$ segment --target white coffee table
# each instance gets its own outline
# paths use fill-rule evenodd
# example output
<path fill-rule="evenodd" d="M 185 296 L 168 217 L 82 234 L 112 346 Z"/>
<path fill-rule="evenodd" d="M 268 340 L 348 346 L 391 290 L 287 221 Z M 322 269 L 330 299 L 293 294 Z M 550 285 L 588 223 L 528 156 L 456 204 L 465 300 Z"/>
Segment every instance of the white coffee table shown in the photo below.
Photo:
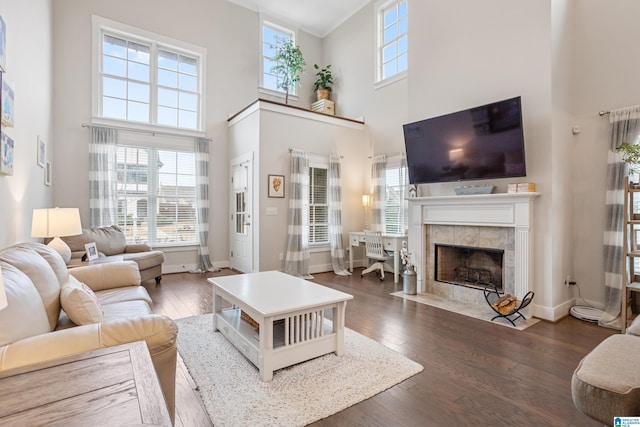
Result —
<path fill-rule="evenodd" d="M 344 352 L 344 328 L 346 303 L 354 296 L 277 271 L 255 273 L 211 278 L 207 280 L 213 285 L 214 307 L 213 325 L 214 331 L 218 330 L 259 369 L 262 381 L 270 381 L 273 377 L 273 371 L 329 353 L 334 352 L 339 356 Z M 256 328 L 241 318 L 241 310 L 249 315 L 260 327 Z M 232 308 L 223 309 L 223 300 L 233 305 Z M 331 321 L 327 316 L 332 312 Z"/>

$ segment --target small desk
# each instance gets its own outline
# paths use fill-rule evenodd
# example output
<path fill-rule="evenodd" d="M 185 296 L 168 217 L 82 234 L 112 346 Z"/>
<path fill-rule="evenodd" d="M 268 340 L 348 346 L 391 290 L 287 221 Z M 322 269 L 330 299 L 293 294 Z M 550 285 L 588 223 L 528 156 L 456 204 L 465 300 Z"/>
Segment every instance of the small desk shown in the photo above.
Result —
<path fill-rule="evenodd" d="M 383 243 L 385 251 L 394 252 L 394 282 L 399 283 L 400 261 L 400 252 L 402 248 L 402 242 L 408 240 L 408 235 L 382 234 Z M 365 236 L 364 232 L 349 232 L 349 242 L 351 249 L 349 252 L 350 271 L 353 272 L 353 248 L 365 244 Z"/>
<path fill-rule="evenodd" d="M 82 425 L 86 426 L 133 425 L 171 426 L 172 424 L 162 391 L 145 342 L 139 342 L 110 347 L 5 371 L 0 373 L 0 424 L 40 426 L 53 425 Z"/>

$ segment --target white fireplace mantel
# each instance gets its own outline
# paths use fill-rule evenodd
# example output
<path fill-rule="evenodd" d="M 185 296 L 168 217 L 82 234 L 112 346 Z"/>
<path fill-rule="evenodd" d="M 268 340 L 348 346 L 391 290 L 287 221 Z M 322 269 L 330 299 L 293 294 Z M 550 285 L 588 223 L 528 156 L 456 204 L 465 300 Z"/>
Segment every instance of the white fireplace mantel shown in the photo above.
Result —
<path fill-rule="evenodd" d="M 426 247 L 434 242 L 427 242 L 425 227 L 431 225 L 483 226 L 496 227 L 510 227 L 515 228 L 515 287 L 516 296 L 522 297 L 530 290 L 532 257 L 531 242 L 530 235 L 532 231 L 533 219 L 533 202 L 541 193 L 513 193 L 429 197 L 409 198 L 409 237 L 408 241 L 409 251 L 413 254 L 414 262 L 417 272 L 418 288 L 421 292 L 425 292 L 425 269 L 430 267 L 426 265 Z"/>

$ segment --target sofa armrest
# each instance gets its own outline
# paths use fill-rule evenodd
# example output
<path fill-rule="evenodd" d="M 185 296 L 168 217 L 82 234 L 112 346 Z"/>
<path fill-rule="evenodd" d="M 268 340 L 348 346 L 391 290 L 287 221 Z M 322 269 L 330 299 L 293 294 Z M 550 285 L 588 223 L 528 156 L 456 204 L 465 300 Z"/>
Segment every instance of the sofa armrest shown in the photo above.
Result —
<path fill-rule="evenodd" d="M 69 270 L 69 273 L 74 276 L 77 280 L 86 284 L 94 291 L 98 291 L 135 285 L 140 285 L 141 281 L 138 265 L 133 261 L 121 261 L 119 262 L 111 262 L 74 268 Z"/>
<path fill-rule="evenodd" d="M 140 243 L 136 244 L 128 244 L 124 249 L 124 253 L 133 253 L 144 252 L 148 252 L 152 250 L 150 246 L 144 243 Z"/>
<path fill-rule="evenodd" d="M 0 371 L 21 367 L 89 351 L 142 340 L 146 343 L 168 407 L 173 420 L 175 405 L 175 381 L 177 354 L 177 346 L 176 342 L 178 329 L 174 321 L 162 315 L 148 315 L 127 319 L 120 319 L 101 323 L 75 327 L 34 336 L 0 347 Z"/>
<path fill-rule="evenodd" d="M 177 325 L 169 318 L 159 315 L 149 315 L 128 319 L 121 319 L 95 324 L 74 327 L 34 336 L 0 347 L 0 371 L 33 364 L 84 352 L 142 340 L 146 342 L 151 355 L 161 353 L 174 346 L 177 338 Z"/>

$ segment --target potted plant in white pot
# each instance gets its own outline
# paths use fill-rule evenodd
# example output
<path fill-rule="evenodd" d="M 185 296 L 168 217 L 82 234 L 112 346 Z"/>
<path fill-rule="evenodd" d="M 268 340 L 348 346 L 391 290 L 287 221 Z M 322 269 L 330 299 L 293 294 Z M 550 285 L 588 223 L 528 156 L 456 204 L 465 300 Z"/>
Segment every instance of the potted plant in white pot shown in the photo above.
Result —
<path fill-rule="evenodd" d="M 330 99 L 330 94 L 332 90 L 333 80 L 331 69 L 331 65 L 321 68 L 316 64 L 314 64 L 314 68 L 317 70 L 314 81 L 314 89 L 318 101 L 324 99 Z"/>
<path fill-rule="evenodd" d="M 285 40 L 276 50 L 276 54 L 273 59 L 276 64 L 269 71 L 277 76 L 277 88 L 281 89 L 285 91 L 285 103 L 288 104 L 289 92 L 295 89 L 296 84 L 301 85 L 301 75 L 303 74 L 306 64 L 299 46 L 293 44 L 292 40 Z"/>

